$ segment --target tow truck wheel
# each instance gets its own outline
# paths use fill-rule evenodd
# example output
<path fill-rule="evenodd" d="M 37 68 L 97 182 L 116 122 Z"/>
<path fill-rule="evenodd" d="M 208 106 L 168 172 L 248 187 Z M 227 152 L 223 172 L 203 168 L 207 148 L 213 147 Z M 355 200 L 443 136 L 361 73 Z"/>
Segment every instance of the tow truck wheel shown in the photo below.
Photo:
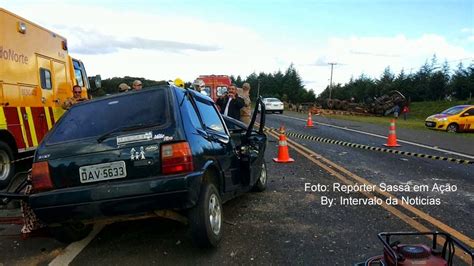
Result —
<path fill-rule="evenodd" d="M 197 205 L 190 210 L 190 214 L 189 216 L 191 224 L 190 223 L 192 237 L 196 245 L 203 248 L 216 247 L 220 241 L 222 236 L 222 228 L 223 216 L 221 199 L 215 185 L 211 183 L 204 183 L 201 188 L 200 196 Z"/>
<path fill-rule="evenodd" d="M 265 162 L 262 162 L 262 169 L 259 177 L 255 185 L 252 190 L 254 191 L 261 192 L 265 191 L 267 184 L 267 171 Z"/>
<path fill-rule="evenodd" d="M 93 228 L 93 225 L 90 224 L 86 225 L 80 222 L 75 223 L 71 223 L 63 224 L 57 227 L 49 227 L 49 231 L 54 238 L 60 242 L 68 244 L 72 242 L 78 241 L 83 239 L 89 235 Z"/>
<path fill-rule="evenodd" d="M 14 160 L 13 152 L 9 145 L 8 145 L 4 142 L 0 141 L 0 189 L 7 187 L 11 180 L 15 172 L 15 165 L 10 163 Z"/>

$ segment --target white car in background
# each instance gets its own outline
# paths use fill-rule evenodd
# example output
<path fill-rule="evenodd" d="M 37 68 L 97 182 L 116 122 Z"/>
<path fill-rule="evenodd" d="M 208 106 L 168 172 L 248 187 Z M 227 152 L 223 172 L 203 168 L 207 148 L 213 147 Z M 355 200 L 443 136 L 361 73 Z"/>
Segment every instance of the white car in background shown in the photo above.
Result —
<path fill-rule="evenodd" d="M 278 112 L 281 114 L 282 114 L 284 110 L 284 106 L 283 102 L 276 98 L 263 98 L 263 102 L 265 105 L 266 112 L 270 112 L 275 113 L 273 112 Z"/>

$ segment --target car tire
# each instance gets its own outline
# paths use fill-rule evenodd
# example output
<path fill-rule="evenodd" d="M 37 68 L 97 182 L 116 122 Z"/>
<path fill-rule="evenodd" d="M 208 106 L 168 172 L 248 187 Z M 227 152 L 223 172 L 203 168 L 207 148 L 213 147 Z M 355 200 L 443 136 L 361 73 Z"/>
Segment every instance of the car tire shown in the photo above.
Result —
<path fill-rule="evenodd" d="M 281 114 L 283 114 L 283 110 L 278 112 Z"/>
<path fill-rule="evenodd" d="M 196 206 L 191 209 L 189 217 L 190 221 L 191 234 L 194 242 L 197 246 L 203 248 L 216 247 L 219 243 L 222 237 L 223 214 L 222 207 L 222 202 L 217 189 L 213 183 L 204 183 L 201 188 L 201 192 Z"/>
<path fill-rule="evenodd" d="M 11 180 L 15 174 L 15 164 L 10 163 L 14 160 L 14 157 L 13 152 L 9 145 L 4 142 L 0 141 L 0 189 L 2 189 L 8 186 L 11 181 Z"/>
<path fill-rule="evenodd" d="M 268 180 L 266 164 L 265 162 L 262 162 L 262 170 L 258 179 L 257 180 L 257 181 L 252 189 L 252 191 L 261 192 L 265 191 L 267 186 L 267 180 Z"/>
<path fill-rule="evenodd" d="M 57 227 L 49 227 L 49 231 L 52 236 L 57 240 L 63 243 L 68 244 L 72 242 L 78 241 L 83 239 L 89 235 L 93 228 L 93 225 L 91 224 L 86 225 L 80 222 L 76 223 L 71 223 L 63 224 Z"/>
<path fill-rule="evenodd" d="M 446 130 L 448 131 L 446 132 L 456 133 L 458 132 L 459 128 L 457 124 L 453 123 L 452 123 L 448 125 Z"/>

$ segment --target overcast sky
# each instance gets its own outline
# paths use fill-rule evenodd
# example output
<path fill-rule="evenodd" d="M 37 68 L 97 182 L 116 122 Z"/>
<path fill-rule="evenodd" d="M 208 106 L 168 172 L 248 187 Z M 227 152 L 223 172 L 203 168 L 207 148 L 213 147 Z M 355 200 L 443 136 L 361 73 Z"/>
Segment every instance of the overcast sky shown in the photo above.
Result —
<path fill-rule="evenodd" d="M 453 70 L 461 61 L 465 66 L 474 63 L 474 1 L 440 0 L 363 0 L 286 1 L 282 0 L 264 1 L 251 0 L 189 1 L 132 1 L 38 1 L 0 0 L 0 6 L 66 37 L 71 55 L 82 60 L 85 64 L 89 75 L 101 74 L 103 78 L 119 76 L 134 76 L 157 80 L 181 78 L 188 82 L 203 74 L 225 74 L 245 77 L 253 72 L 273 72 L 287 69 L 292 62 L 303 79 L 306 88 L 319 93 L 329 84 L 330 70 L 328 63 L 335 62 L 333 82 L 343 84 L 363 73 L 374 78 L 378 78 L 388 65 L 396 75 L 403 68 L 407 74 L 416 70 L 435 53 L 440 64 L 447 60 Z"/>

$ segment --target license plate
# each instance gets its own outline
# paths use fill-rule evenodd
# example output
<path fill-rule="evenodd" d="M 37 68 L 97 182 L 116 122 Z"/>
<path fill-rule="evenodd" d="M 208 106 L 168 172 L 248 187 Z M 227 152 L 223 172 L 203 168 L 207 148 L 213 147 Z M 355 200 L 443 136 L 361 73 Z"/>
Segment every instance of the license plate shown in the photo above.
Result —
<path fill-rule="evenodd" d="M 435 125 L 435 123 L 433 122 L 425 122 L 425 125 L 428 127 L 434 127 Z"/>
<path fill-rule="evenodd" d="M 87 166 L 80 167 L 79 170 L 80 179 L 81 183 L 88 183 L 101 181 L 120 178 L 126 177 L 127 174 L 126 171 L 125 161 L 116 161 L 118 162 L 105 163 Z"/>

